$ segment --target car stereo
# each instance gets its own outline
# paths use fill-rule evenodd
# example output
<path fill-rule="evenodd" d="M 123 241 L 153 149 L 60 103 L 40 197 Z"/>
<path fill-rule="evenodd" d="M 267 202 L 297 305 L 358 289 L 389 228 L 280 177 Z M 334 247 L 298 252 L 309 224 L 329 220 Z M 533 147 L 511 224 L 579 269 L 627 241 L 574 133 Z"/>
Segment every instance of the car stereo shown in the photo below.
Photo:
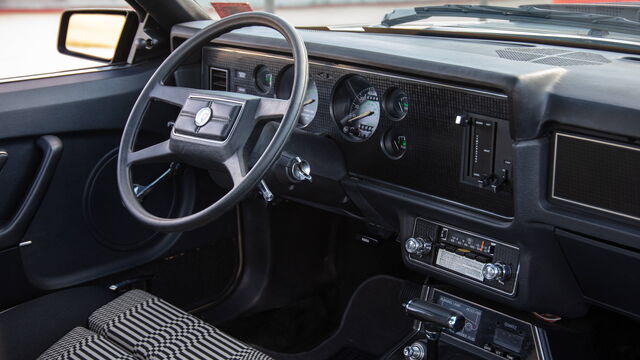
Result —
<path fill-rule="evenodd" d="M 503 243 L 496 240 L 447 225 L 416 217 L 412 236 L 405 240 L 403 252 L 406 261 L 409 266 L 419 269 L 446 273 L 461 279 L 475 283 L 507 295 L 515 295 L 519 271 L 519 249 L 515 246 Z"/>

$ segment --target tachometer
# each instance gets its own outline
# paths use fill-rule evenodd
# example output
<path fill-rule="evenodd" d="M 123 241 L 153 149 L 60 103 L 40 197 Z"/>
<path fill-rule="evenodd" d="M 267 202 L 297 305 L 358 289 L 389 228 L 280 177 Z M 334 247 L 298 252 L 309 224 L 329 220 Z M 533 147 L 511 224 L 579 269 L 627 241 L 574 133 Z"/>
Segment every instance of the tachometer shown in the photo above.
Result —
<path fill-rule="evenodd" d="M 305 95 L 302 112 L 301 112 L 298 123 L 300 127 L 304 127 L 311 123 L 315 117 L 318 109 L 319 101 L 319 96 L 316 84 L 312 79 L 309 79 Z M 294 74 L 294 70 L 293 66 L 288 66 L 279 74 L 276 89 L 276 97 L 280 99 L 289 99 L 292 91 Z"/>
<path fill-rule="evenodd" d="M 339 128 L 347 138 L 353 141 L 363 141 L 369 139 L 378 127 L 381 109 L 378 95 L 376 90 L 364 77 L 357 75 L 351 75 L 341 80 L 333 94 L 332 107 L 333 116 Z"/>

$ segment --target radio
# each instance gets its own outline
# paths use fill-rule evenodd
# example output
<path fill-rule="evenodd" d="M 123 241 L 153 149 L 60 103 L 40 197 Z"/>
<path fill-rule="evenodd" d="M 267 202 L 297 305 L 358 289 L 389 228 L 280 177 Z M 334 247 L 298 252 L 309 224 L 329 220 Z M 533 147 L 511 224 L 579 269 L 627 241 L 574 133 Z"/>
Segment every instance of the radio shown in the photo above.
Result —
<path fill-rule="evenodd" d="M 442 271 L 462 279 L 476 283 L 508 295 L 515 295 L 519 266 L 519 251 L 517 247 L 446 225 L 423 219 L 418 217 L 415 221 L 412 237 L 405 240 L 404 249 L 407 261 L 411 265 L 423 269 Z"/>

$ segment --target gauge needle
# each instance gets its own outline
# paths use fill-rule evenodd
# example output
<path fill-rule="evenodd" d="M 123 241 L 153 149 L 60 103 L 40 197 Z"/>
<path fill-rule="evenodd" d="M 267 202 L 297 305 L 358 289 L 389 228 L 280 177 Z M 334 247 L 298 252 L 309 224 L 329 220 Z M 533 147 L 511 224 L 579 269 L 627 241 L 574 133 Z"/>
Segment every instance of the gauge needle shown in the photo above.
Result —
<path fill-rule="evenodd" d="M 368 111 L 361 114 L 351 118 L 343 122 L 348 124 L 352 122 L 356 121 L 374 114 L 374 111 Z"/>
<path fill-rule="evenodd" d="M 315 102 L 315 99 L 312 98 L 307 100 L 303 103 L 303 106 L 306 106 L 311 104 Z"/>

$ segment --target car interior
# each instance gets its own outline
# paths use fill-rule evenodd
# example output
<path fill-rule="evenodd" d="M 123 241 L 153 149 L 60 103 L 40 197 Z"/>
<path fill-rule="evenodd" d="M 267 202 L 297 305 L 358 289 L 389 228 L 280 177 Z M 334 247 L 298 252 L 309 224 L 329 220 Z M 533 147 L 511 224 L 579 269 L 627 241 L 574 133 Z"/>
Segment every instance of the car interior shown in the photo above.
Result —
<path fill-rule="evenodd" d="M 491 34 L 422 32 L 375 25 L 361 28 L 297 27 L 268 12 L 241 12 L 215 21 L 193 0 L 130 0 L 131 9 L 78 9 L 62 13 L 57 50 L 70 56 L 103 60 L 105 66 L 0 82 L 0 359 L 206 359 L 463 360 L 640 359 L 640 101 L 640 51 L 620 49 L 595 41 L 577 45 L 565 41 Z M 122 30 L 112 54 L 85 53 L 71 46 L 75 19 L 85 16 L 113 16 L 122 19 Z M 392 12 L 382 23 L 389 25 L 404 13 Z"/>

